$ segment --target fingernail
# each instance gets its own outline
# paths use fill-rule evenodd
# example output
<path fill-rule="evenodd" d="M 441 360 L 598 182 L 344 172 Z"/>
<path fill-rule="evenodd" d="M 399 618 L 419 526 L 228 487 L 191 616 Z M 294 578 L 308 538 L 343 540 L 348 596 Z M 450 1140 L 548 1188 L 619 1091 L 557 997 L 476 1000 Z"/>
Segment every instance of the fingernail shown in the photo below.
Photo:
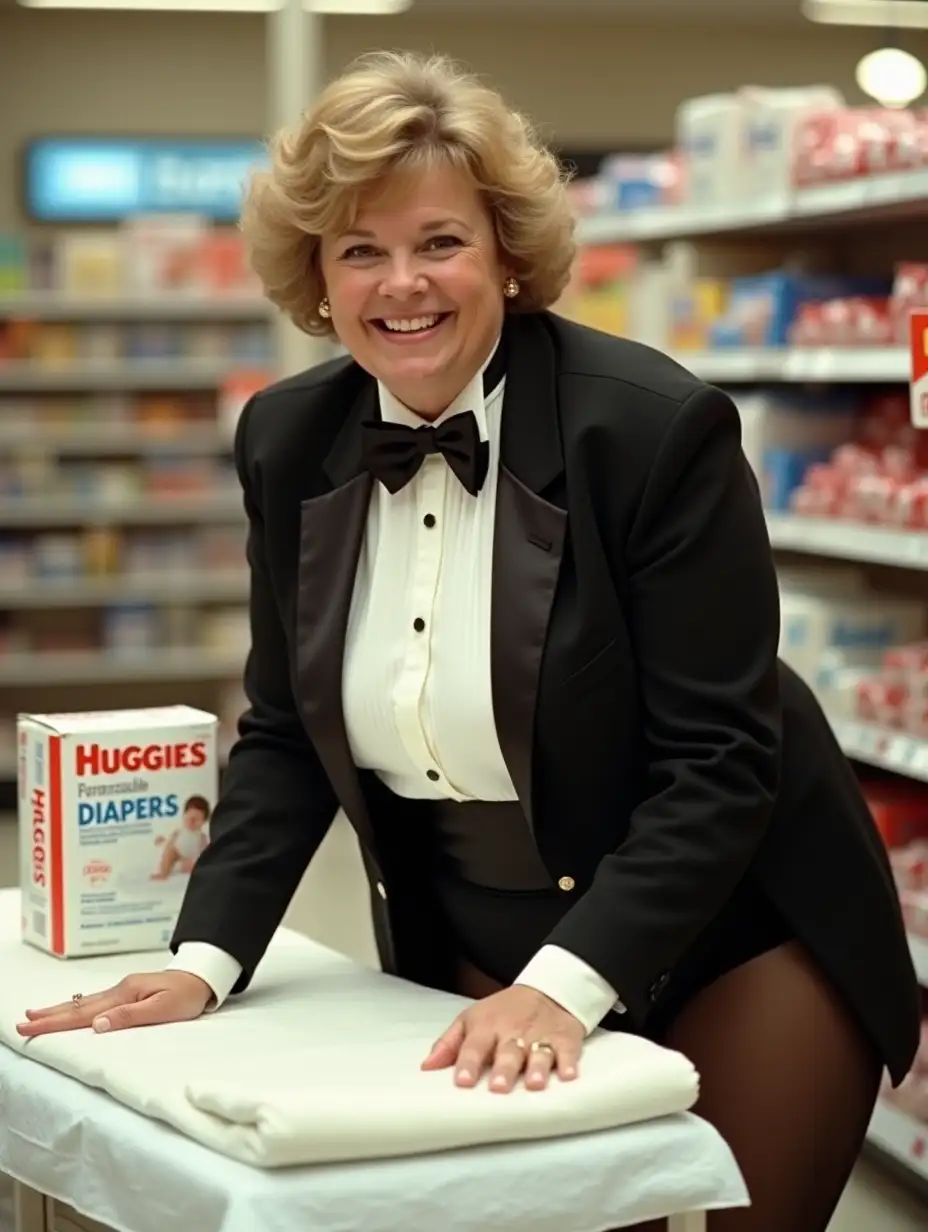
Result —
<path fill-rule="evenodd" d="M 577 1072 L 576 1068 L 572 1066 L 569 1066 L 564 1069 L 563 1073 L 565 1080 L 575 1079 Z"/>
<path fill-rule="evenodd" d="M 106 1016 L 95 1019 L 92 1025 L 95 1032 L 100 1033 L 105 1033 L 111 1029 L 111 1022 Z"/>
<path fill-rule="evenodd" d="M 495 1088 L 499 1089 L 506 1087 L 506 1081 L 505 1077 L 501 1075 L 496 1075 L 491 1081 L 491 1085 Z"/>
<path fill-rule="evenodd" d="M 468 1082 L 472 1080 L 472 1072 L 466 1069 L 459 1069 L 456 1076 L 459 1081 Z"/>

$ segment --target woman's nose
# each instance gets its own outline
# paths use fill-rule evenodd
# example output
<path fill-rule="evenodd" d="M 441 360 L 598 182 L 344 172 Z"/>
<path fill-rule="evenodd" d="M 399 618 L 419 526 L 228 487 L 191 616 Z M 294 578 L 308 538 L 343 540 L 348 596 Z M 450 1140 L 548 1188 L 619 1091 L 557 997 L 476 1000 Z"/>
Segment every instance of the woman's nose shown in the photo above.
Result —
<path fill-rule="evenodd" d="M 426 290 L 427 280 L 412 258 L 405 255 L 397 255 L 391 259 L 383 277 L 380 290 L 383 295 L 393 298 L 406 298 Z"/>

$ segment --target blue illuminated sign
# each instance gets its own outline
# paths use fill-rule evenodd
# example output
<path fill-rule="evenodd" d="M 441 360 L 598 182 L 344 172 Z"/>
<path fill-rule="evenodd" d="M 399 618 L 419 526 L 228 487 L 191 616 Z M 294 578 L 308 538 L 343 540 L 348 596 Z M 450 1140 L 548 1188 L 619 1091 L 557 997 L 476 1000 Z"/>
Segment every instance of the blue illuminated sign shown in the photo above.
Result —
<path fill-rule="evenodd" d="M 217 222 L 232 222 L 238 218 L 245 181 L 256 165 L 266 164 L 266 151 L 262 142 L 217 139 L 210 141 L 109 138 L 97 139 L 64 137 L 39 139 L 30 143 L 25 154 L 25 203 L 28 214 L 36 221 L 58 223 L 112 223 L 137 213 L 197 213 Z"/>

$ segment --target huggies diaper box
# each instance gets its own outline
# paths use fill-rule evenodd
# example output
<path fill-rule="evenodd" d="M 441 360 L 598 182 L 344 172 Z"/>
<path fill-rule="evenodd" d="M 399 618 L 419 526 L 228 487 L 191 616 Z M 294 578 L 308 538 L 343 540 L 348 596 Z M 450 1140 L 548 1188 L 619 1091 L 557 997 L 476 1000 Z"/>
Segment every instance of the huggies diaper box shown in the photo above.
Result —
<path fill-rule="evenodd" d="M 218 793 L 217 718 L 209 713 L 184 706 L 67 714 L 19 715 L 17 732 L 18 796 L 23 940 L 62 958 L 164 949 L 168 946 L 191 870 L 208 842 L 208 824 Z"/>

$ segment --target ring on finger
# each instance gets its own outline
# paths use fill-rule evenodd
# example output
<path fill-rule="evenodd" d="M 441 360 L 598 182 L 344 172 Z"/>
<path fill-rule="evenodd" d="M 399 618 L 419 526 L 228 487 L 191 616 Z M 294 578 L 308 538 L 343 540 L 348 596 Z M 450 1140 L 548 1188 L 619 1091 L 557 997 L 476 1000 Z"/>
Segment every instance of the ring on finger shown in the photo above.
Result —
<path fill-rule="evenodd" d="M 78 993 L 73 994 L 71 999 L 73 1005 L 76 1009 L 80 1009 L 84 998 L 83 994 L 78 992 Z"/>
<path fill-rule="evenodd" d="M 523 1037 L 513 1037 L 506 1041 L 504 1047 L 511 1046 L 517 1048 L 521 1053 L 525 1054 L 529 1051 L 529 1047 Z"/>
<path fill-rule="evenodd" d="M 531 1055 L 546 1054 L 550 1057 L 552 1061 L 556 1059 L 557 1054 L 553 1045 L 546 1041 L 540 1040 L 534 1040 L 529 1047 L 529 1051 Z"/>

